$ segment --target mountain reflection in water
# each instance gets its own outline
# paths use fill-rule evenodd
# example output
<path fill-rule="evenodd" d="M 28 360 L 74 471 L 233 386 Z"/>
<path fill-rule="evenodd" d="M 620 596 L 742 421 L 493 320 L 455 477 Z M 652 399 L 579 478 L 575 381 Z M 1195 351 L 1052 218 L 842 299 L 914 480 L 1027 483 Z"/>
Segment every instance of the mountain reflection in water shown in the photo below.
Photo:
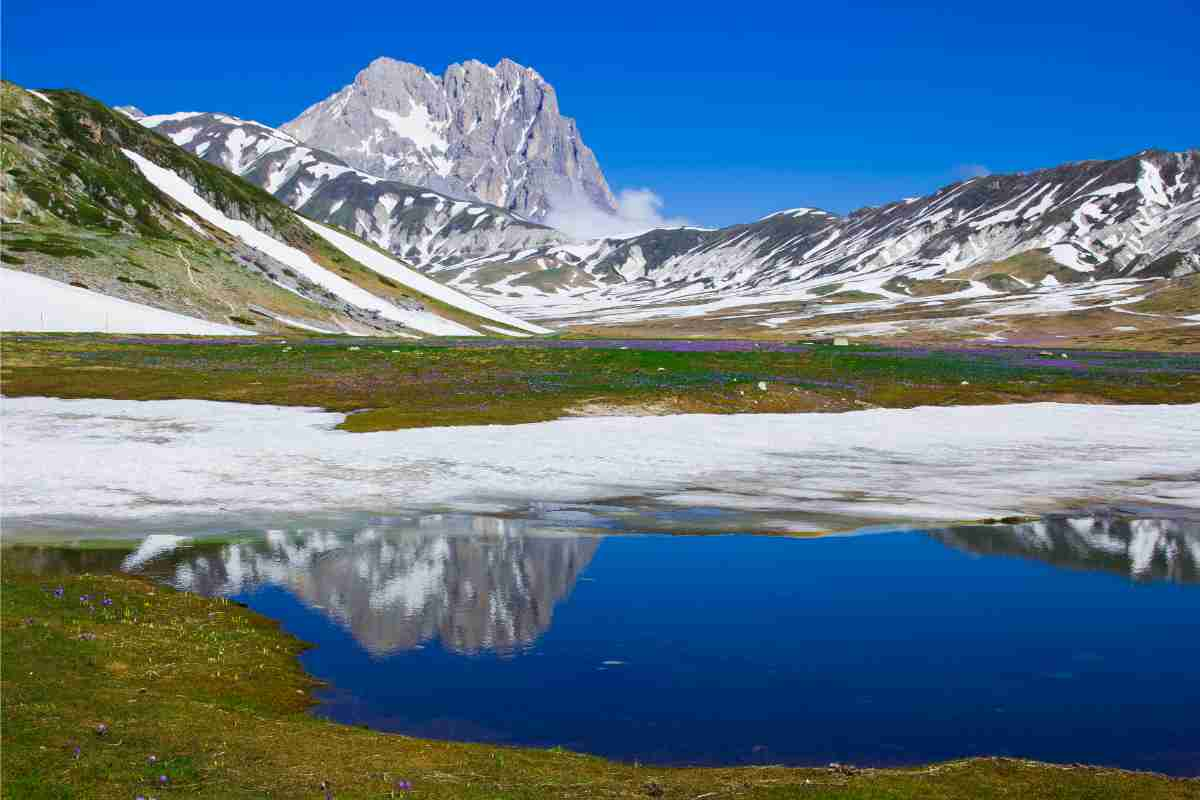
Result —
<path fill-rule="evenodd" d="M 1133 519 L 1115 516 L 1068 517 L 1063 515 L 1011 526 L 965 526 L 929 532 L 931 536 L 947 545 L 976 554 L 1021 556 L 1046 562 L 1056 567 L 1123 574 L 1136 581 L 1168 581 L 1178 583 L 1200 583 L 1200 525 L 1193 521 L 1170 519 Z"/>
<path fill-rule="evenodd" d="M 223 543 L 164 535 L 149 535 L 134 552 L 55 548 L 9 548 L 6 556 L 14 566 L 38 572 L 126 571 L 157 579 L 184 590 L 208 596 L 240 596 L 271 586 L 283 589 L 303 604 L 337 621 L 370 655 L 383 658 L 435 640 L 450 652 L 471 655 L 487 652 L 510 655 L 531 645 L 550 628 L 556 605 L 568 597 L 600 546 L 603 536 L 546 528 L 529 521 L 457 514 L 388 521 L 354 530 L 271 530 Z M 1086 517 L 1048 517 L 1034 522 L 997 526 L 963 526 L 925 531 L 924 535 L 955 549 L 985 556 L 1018 556 L 1073 570 L 1118 573 L 1138 582 L 1200 583 L 1200 524 L 1178 519 L 1137 519 L 1103 515 Z"/>
<path fill-rule="evenodd" d="M 323 531 L 269 531 L 259 540 L 209 547 L 200 542 L 194 547 L 178 549 L 162 560 L 150 559 L 141 570 L 164 577 L 174 587 L 206 595 L 237 595 L 265 586 L 281 586 L 302 602 L 337 619 L 372 656 L 387 656 L 437 638 L 450 651 L 471 655 L 486 650 L 508 654 L 532 643 L 550 626 L 555 605 L 570 593 L 578 576 L 591 560 L 600 541 L 595 536 L 525 534 L 523 522 L 484 518 L 436 517 L 399 527 L 368 528 L 349 535 Z"/>
<path fill-rule="evenodd" d="M 4 569 L 42 573 L 126 571 L 194 592 L 237 598 L 313 646 L 300 657 L 305 670 L 328 685 L 316 694 L 320 717 L 409 735 L 568 749 L 654 764 L 917 764 L 978 755 L 1003 755 L 1069 763 L 1078 761 L 1187 775 L 1200 774 L 1199 636 L 1200 526 L 1186 518 L 1050 517 L 1033 523 L 784 540 L 766 536 L 592 535 L 568 522 L 513 520 L 458 514 L 416 519 L 297 520 L 297 529 L 258 531 L 218 541 L 166 535 L 79 547 L 4 547 Z"/>

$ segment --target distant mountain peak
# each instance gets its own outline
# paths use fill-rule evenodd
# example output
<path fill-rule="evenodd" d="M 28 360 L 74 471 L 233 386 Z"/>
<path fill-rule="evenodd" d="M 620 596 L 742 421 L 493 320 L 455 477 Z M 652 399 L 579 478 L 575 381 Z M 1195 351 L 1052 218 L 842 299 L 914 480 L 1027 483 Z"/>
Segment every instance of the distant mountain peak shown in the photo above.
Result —
<path fill-rule="evenodd" d="M 370 174 L 425 187 L 459 198 L 483 200 L 535 221 L 544 221 L 552 209 L 594 209 L 611 213 L 617 205 L 594 155 L 584 143 L 575 121 L 560 114 L 556 92 L 537 71 L 504 57 L 494 67 L 475 60 L 449 65 L 440 77 L 417 65 L 381 56 L 358 73 L 353 82 L 283 126 L 282 130 L 313 147 L 332 153 L 352 166 Z"/>

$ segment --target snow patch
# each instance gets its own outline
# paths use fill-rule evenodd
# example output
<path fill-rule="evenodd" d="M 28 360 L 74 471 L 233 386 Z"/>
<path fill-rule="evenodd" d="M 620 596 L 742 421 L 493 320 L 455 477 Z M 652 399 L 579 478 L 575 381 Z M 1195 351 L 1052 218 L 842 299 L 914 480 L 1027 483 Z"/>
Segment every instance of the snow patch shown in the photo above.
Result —
<path fill-rule="evenodd" d="M 345 416 L 313 409 L 188 400 L 161 401 L 69 400 L 30 397 L 4 399 L 3 476 L 6 524 L 58 514 L 152 520 L 156 515 L 211 513 L 222 506 L 235 512 L 367 511 L 379 513 L 450 506 L 505 509 L 526 507 L 532 500 L 578 502 L 626 495 L 651 496 L 664 503 L 747 509 L 810 509 L 814 515 L 838 513 L 893 522 L 956 521 L 1041 512 L 1087 497 L 1200 505 L 1200 482 L 1170 479 L 1200 471 L 1200 405 L 1131 406 L 1040 404 L 873 410 L 838 414 L 691 415 L 641 418 L 619 417 L 570 419 L 526 425 L 434 428 L 355 434 L 334 429 Z"/>
<path fill-rule="evenodd" d="M 373 107 L 371 112 L 385 121 L 396 136 L 411 141 L 439 175 L 445 176 L 452 170 L 453 164 L 445 155 L 449 147 L 448 141 L 439 130 L 440 125 L 433 120 L 427 107 L 419 103 L 413 102 L 407 115 L 395 111 Z"/>
<path fill-rule="evenodd" d="M 1053 245 L 1049 248 L 1051 257 L 1056 262 L 1075 270 L 1083 272 L 1091 272 L 1095 270 L 1095 265 L 1083 259 L 1084 253 L 1077 244 L 1069 243 L 1060 243 Z"/>
<path fill-rule="evenodd" d="M 0 330 L 9 331 L 142 333 L 152 334 L 225 335 L 256 335 L 252 332 L 229 325 L 214 323 L 165 310 L 109 296 L 28 273 L 2 268 L 0 272 L 0 296 L 4 297 L 0 309 Z"/>

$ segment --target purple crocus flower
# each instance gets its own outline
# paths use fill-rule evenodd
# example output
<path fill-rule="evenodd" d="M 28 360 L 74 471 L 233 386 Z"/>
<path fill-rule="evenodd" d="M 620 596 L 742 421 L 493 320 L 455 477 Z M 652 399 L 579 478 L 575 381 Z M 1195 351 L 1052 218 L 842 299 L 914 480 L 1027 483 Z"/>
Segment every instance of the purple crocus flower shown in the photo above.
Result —
<path fill-rule="evenodd" d="M 65 591 L 63 586 L 59 586 L 53 590 L 53 594 L 55 598 L 61 599 L 64 595 Z"/>
<path fill-rule="evenodd" d="M 412 786 L 410 782 L 406 780 L 397 780 L 395 784 L 396 790 L 402 792 L 409 792 L 412 790 Z"/>
<path fill-rule="evenodd" d="M 167 775 L 163 774 L 158 777 L 158 784 L 163 787 L 167 786 L 169 783 L 169 779 Z"/>
<path fill-rule="evenodd" d="M 102 602 L 102 606 L 108 607 L 113 605 L 113 602 L 111 598 L 105 597 Z"/>
<path fill-rule="evenodd" d="M 74 759 L 78 760 L 81 755 L 81 748 L 77 745 L 73 746 L 72 754 Z"/>

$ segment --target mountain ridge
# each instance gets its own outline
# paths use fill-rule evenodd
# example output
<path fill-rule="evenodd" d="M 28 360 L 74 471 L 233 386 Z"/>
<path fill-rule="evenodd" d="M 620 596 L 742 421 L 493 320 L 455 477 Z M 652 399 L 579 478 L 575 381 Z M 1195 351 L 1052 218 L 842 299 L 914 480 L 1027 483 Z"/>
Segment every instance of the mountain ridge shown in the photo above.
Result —
<path fill-rule="evenodd" d="M 387 182 L 344 166 L 336 184 L 316 188 L 299 208 L 311 217 L 350 229 L 449 285 L 525 317 L 569 325 L 609 325 L 693 315 L 691 309 L 715 310 L 766 303 L 771 311 L 782 305 L 794 320 L 864 311 L 981 305 L 995 298 L 1031 307 L 1033 295 L 1071 295 L 1107 281 L 1182 277 L 1200 270 L 1199 152 L 1149 149 L 1111 161 L 1092 159 L 1025 172 L 976 177 L 948 184 L 929 195 L 860 208 L 844 215 L 805 206 L 777 211 L 751 222 L 711 229 L 688 226 L 657 228 L 633 235 L 580 242 L 486 206 L 477 207 L 421 188 Z M 219 142 L 236 135 L 227 118 L 215 119 L 210 130 L 197 132 L 184 120 L 164 125 L 143 119 L 194 152 L 210 137 Z M 763 317 L 759 327 L 775 332 L 777 315 Z M 272 189 L 272 181 L 250 170 L 245 176 Z M 316 170 L 344 162 L 329 153 Z M 1130 298 L 1113 289 L 1112 304 L 1131 302 Z M 492 226 L 508 231 L 502 238 L 490 233 Z"/>

